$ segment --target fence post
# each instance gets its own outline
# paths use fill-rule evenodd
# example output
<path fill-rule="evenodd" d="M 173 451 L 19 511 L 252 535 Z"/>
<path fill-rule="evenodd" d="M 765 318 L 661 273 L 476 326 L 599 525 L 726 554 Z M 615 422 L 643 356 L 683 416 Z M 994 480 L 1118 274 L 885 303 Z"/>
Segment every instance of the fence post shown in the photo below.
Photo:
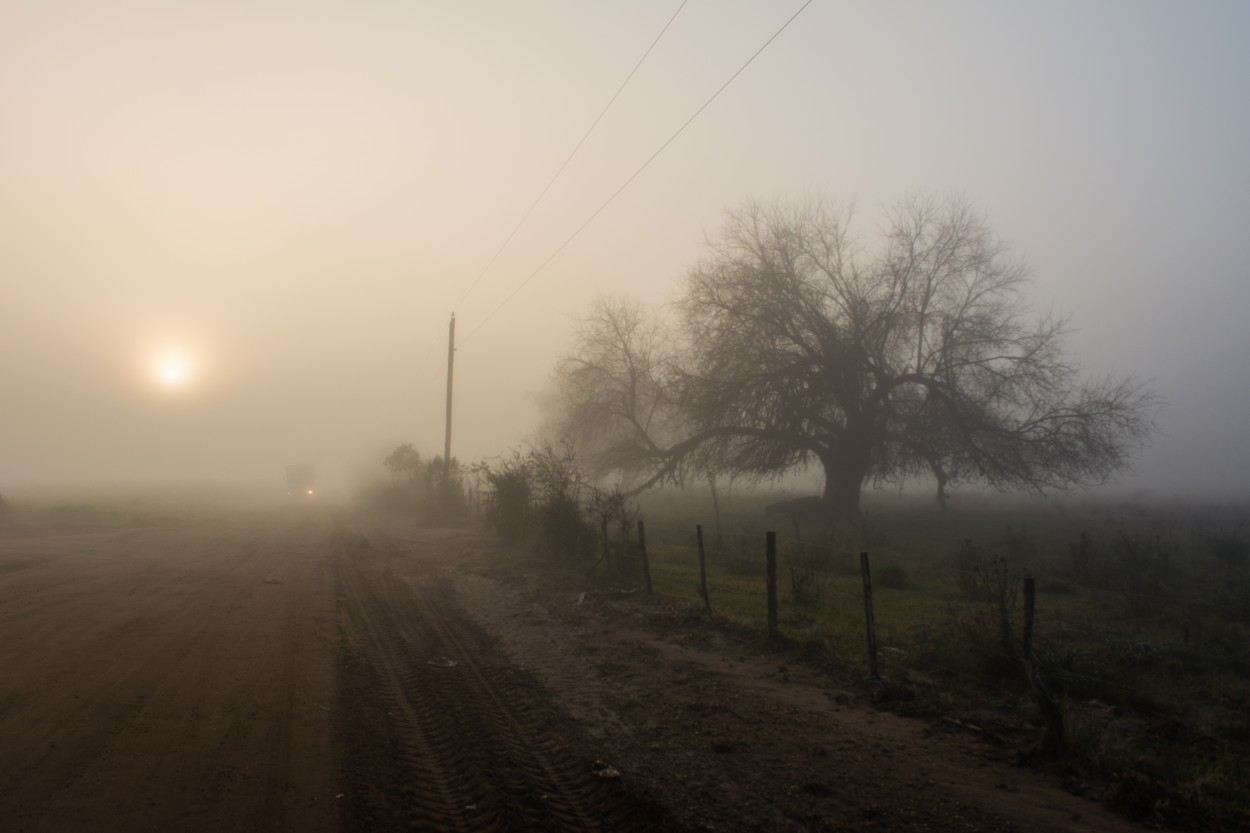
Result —
<path fill-rule="evenodd" d="M 1022 640 L 1023 644 L 1023 654 L 1025 662 L 1032 662 L 1033 656 L 1033 640 L 1035 605 L 1035 582 L 1033 576 L 1026 576 L 1024 580 L 1024 624 Z"/>
<path fill-rule="evenodd" d="M 1061 758 L 1068 752 L 1063 710 L 1047 690 L 1033 653 L 1034 616 L 1035 612 L 1035 585 L 1033 577 L 1029 576 L 1024 579 L 1025 609 L 1025 618 L 1023 638 L 1023 662 L 1027 680 L 1039 707 L 1044 723 L 1043 734 L 1035 751 L 1045 758 Z"/>
<path fill-rule="evenodd" d="M 609 550 L 608 525 L 608 519 L 605 514 L 601 519 L 601 535 L 603 558 L 605 565 L 606 572 L 611 572 L 611 567 Z"/>
<path fill-rule="evenodd" d="M 870 676 L 874 679 L 879 677 L 878 663 L 872 593 L 868 552 L 860 552 L 860 559 L 866 617 L 867 644 L 869 656 Z"/>
<path fill-rule="evenodd" d="M 775 638 L 778 634 L 777 584 L 776 557 L 776 533 L 772 531 L 766 531 L 766 574 L 767 596 L 767 634 L 770 639 Z"/>
<path fill-rule="evenodd" d="M 645 528 L 643 520 L 639 519 L 637 523 L 639 540 L 639 545 L 645 589 L 649 595 L 652 591 L 652 585 L 645 536 Z"/>
<path fill-rule="evenodd" d="M 710 597 L 708 592 L 705 551 L 702 524 L 697 524 L 696 529 L 700 574 L 700 593 L 703 599 L 706 612 L 711 613 Z"/>

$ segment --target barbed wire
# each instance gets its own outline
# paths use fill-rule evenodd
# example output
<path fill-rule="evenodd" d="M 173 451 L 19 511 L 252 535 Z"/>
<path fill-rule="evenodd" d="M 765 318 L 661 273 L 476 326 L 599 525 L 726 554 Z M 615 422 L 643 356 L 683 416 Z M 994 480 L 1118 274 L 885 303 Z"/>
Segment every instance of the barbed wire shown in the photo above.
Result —
<path fill-rule="evenodd" d="M 1178 582 L 1178 590 L 1170 594 L 1138 588 L 1098 585 L 1077 581 L 1060 573 L 1015 566 L 1010 568 L 1016 582 L 1030 575 L 1036 580 L 1061 582 L 1065 587 L 1091 595 L 1121 598 L 1125 607 L 1156 604 L 1157 610 L 1133 614 L 1129 609 L 1110 619 L 1114 622 L 1158 625 L 1165 614 L 1180 611 L 1188 623 L 1194 609 L 1219 612 L 1235 619 L 1244 619 L 1247 614 L 1247 604 L 1227 603 L 1194 597 L 1192 588 Z M 846 548 L 788 538 L 776 538 L 778 560 L 790 574 L 792 583 L 796 574 L 823 582 L 852 581 L 858 577 L 858 570 L 802 562 L 808 559 L 855 557 L 856 552 Z M 754 572 L 765 565 L 764 544 L 758 531 L 749 532 L 717 530 L 710 532 L 704 529 L 704 554 L 709 567 L 723 569 L 723 562 L 749 564 Z M 697 553 L 697 535 L 694 526 L 654 522 L 648 526 L 655 545 Z M 937 575 L 984 579 L 993 573 L 983 568 L 927 564 Z M 851 599 L 859 597 L 857 593 L 833 590 L 826 586 L 817 591 L 822 598 Z M 805 604 L 831 606 L 816 598 L 804 599 Z M 900 590 L 878 582 L 873 590 Z M 982 600 L 968 599 L 965 604 L 974 605 Z"/>

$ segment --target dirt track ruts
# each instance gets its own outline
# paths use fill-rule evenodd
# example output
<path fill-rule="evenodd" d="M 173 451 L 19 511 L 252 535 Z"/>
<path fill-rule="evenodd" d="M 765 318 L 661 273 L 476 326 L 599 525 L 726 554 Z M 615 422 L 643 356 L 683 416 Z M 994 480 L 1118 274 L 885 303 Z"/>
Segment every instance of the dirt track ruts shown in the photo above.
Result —
<path fill-rule="evenodd" d="M 335 535 L 335 576 L 348 621 L 347 649 L 359 655 L 347 665 L 368 676 L 384 703 L 391 749 L 389 767 L 352 767 L 353 774 L 371 771 L 389 782 L 390 789 L 357 789 L 383 806 L 358 806 L 348 822 L 365 830 L 381 822 L 433 831 L 616 831 L 673 829 L 653 807 L 626 794 L 618 780 L 597 774 L 594 759 L 569 747 L 551 709 L 517 670 L 502 662 L 491 641 L 449 601 L 450 584 L 426 553 L 395 553 L 393 547 L 377 547 L 357 532 L 343 531 Z M 342 714 L 351 722 L 370 712 L 349 695 Z M 399 793 L 407 799 L 399 803 L 388 800 Z"/>

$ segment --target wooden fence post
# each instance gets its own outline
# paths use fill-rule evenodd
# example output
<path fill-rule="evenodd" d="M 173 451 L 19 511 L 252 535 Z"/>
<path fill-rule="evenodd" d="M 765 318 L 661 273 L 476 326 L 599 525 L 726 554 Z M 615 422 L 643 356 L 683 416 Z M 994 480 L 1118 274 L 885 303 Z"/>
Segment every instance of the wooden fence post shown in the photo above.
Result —
<path fill-rule="evenodd" d="M 866 616 L 867 643 L 871 678 L 876 679 L 879 675 L 872 593 L 868 552 L 860 552 L 860 560 Z"/>
<path fill-rule="evenodd" d="M 605 514 L 601 519 L 601 535 L 603 559 L 605 563 L 605 568 L 608 573 L 611 573 L 610 552 L 608 533 L 608 519 Z"/>
<path fill-rule="evenodd" d="M 1022 640 L 1023 644 L 1023 654 L 1025 662 L 1032 662 L 1033 656 L 1033 640 L 1035 605 L 1035 582 L 1033 576 L 1026 576 L 1024 580 L 1024 624 Z"/>
<path fill-rule="evenodd" d="M 767 634 L 770 639 L 775 638 L 778 634 L 777 578 L 776 549 L 776 533 L 772 531 L 766 531 L 766 574 L 767 596 Z"/>
<path fill-rule="evenodd" d="M 702 524 L 697 524 L 696 529 L 700 574 L 700 593 L 704 602 L 705 611 L 711 613 L 710 599 L 707 584 L 706 562 Z"/>
<path fill-rule="evenodd" d="M 1068 751 L 1063 709 L 1050 694 L 1044 683 L 1033 652 L 1035 601 L 1035 585 L 1033 577 L 1029 576 L 1024 579 L 1025 617 L 1023 640 L 1023 661 L 1026 677 L 1036 700 L 1044 722 L 1043 734 L 1035 751 L 1044 757 L 1053 759 L 1065 756 Z"/>
<path fill-rule="evenodd" d="M 639 519 L 637 523 L 640 553 L 645 589 L 649 595 L 652 591 L 652 584 L 649 566 L 645 535 L 645 528 L 643 520 Z"/>

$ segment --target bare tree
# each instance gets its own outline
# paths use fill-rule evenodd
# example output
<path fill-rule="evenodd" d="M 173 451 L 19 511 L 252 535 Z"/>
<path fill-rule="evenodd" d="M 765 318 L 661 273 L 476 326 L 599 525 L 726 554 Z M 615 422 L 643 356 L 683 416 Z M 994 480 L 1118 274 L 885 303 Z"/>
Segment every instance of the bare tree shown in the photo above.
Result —
<path fill-rule="evenodd" d="M 573 352 L 557 367 L 570 427 L 598 438 L 597 459 L 603 467 L 648 472 L 642 487 L 679 475 L 693 464 L 737 477 L 766 478 L 817 463 L 825 474 L 824 500 L 832 517 L 855 518 L 864 484 L 928 474 L 936 480 L 938 501 L 945 505 L 948 487 L 975 480 L 1000 488 L 1040 490 L 1101 482 L 1128 465 L 1131 453 L 1150 433 L 1154 396 L 1131 378 L 1085 381 L 1063 345 L 1067 322 L 1029 313 L 1027 268 L 1009 255 L 978 214 L 963 202 L 908 198 L 887 214 L 879 251 L 867 255 L 849 232 L 852 212 L 814 204 L 763 207 L 754 203 L 730 213 L 708 256 L 691 270 L 677 309 L 681 325 L 676 345 L 634 305 L 602 301 L 577 335 Z"/>
<path fill-rule="evenodd" d="M 557 380 L 555 410 L 559 416 L 556 431 L 573 443 L 578 459 L 589 462 L 592 474 L 653 475 L 657 465 L 676 462 L 668 448 L 680 430 L 680 415 L 674 395 L 677 372 L 672 341 L 665 329 L 638 304 L 617 298 L 600 297 L 575 335 L 576 350 L 560 359 L 556 369 Z"/>

